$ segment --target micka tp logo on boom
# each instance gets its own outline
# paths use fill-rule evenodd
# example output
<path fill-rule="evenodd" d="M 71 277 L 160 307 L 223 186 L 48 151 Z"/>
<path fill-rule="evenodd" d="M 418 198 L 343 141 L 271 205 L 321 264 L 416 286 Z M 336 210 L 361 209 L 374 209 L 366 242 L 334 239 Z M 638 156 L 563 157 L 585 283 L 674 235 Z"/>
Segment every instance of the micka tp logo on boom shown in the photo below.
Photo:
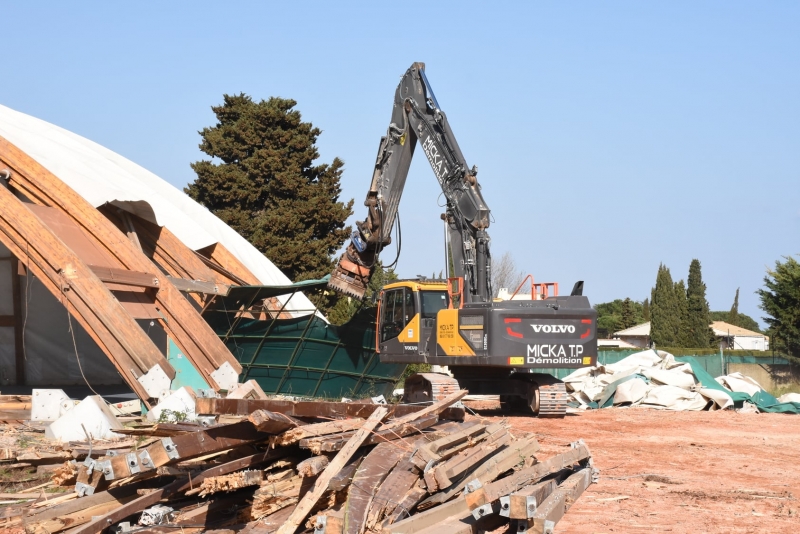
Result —
<path fill-rule="evenodd" d="M 422 147 L 438 181 L 441 185 L 445 176 L 447 176 L 448 172 L 446 165 L 444 165 L 444 158 L 439 154 L 439 150 L 430 134 L 428 136 L 422 144 Z"/>

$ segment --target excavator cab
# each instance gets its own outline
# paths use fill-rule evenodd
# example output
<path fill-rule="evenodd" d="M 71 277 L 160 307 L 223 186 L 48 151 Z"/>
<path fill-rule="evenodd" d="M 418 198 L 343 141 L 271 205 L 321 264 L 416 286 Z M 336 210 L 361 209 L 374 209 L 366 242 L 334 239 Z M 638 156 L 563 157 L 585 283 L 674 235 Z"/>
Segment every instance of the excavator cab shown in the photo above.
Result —
<path fill-rule="evenodd" d="M 424 361 L 424 355 L 436 321 L 437 312 L 448 307 L 450 302 L 446 282 L 437 280 L 402 280 L 386 285 L 381 292 L 378 304 L 378 319 L 376 333 L 376 346 L 379 353 L 409 356 L 418 356 L 420 362 Z"/>

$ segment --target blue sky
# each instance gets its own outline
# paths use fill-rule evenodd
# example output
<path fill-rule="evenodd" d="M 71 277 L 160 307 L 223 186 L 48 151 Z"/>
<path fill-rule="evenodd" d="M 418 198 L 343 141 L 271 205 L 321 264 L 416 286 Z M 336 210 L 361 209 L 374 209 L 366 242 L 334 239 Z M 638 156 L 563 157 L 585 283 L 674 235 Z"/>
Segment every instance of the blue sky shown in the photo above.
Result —
<path fill-rule="evenodd" d="M 0 2 L 2 72 L 0 103 L 74 131 L 124 155 L 181 188 L 195 177 L 188 163 L 200 159 L 198 130 L 215 122 L 210 106 L 221 102 L 222 94 L 244 92 L 258 99 L 273 96 L 294 98 L 302 115 L 323 130 L 318 144 L 323 162 L 338 156 L 346 163 L 343 199 L 355 198 L 356 218 L 363 218 L 363 202 L 379 139 L 387 127 L 395 84 L 412 62 L 421 60 L 470 165 L 480 166 L 479 180 L 495 221 L 490 230 L 495 258 L 510 250 L 519 266 L 541 281 L 557 281 L 567 288 L 582 278 L 592 303 L 627 297 L 640 301 L 649 295 L 660 262 L 669 266 L 675 279 L 686 277 L 691 258 L 701 259 L 711 309 L 729 309 L 737 286 L 741 287 L 740 310 L 760 318 L 756 294 L 767 268 L 783 255 L 800 253 L 800 2 L 439 2 L 417 3 L 347 2 Z M 398 271 L 403 277 L 440 271 L 444 265 L 438 186 L 423 157 L 415 158 L 400 209 L 404 243 Z"/>

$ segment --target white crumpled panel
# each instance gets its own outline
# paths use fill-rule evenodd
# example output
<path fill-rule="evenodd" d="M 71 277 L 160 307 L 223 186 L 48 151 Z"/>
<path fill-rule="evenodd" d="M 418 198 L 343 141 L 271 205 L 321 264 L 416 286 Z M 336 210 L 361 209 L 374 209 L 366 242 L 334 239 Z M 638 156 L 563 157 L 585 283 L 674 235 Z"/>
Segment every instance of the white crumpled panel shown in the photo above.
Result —
<path fill-rule="evenodd" d="M 800 403 L 800 393 L 786 393 L 778 398 L 778 403 L 784 403 L 791 402 Z"/>
<path fill-rule="evenodd" d="M 650 387 L 644 380 L 636 378 L 627 381 L 619 385 L 616 390 L 613 402 L 614 405 L 625 403 L 635 404 L 641 401 L 646 395 Z"/>
<path fill-rule="evenodd" d="M 219 242 L 236 257 L 265 285 L 286 285 L 292 283 L 275 265 L 247 241 L 204 207 L 194 201 L 180 190 L 156 175 L 116 153 L 76 134 L 41 120 L 0 105 L 0 135 L 28 154 L 74 190 L 95 207 L 108 203 L 112 203 L 158 225 L 166 227 L 191 249 L 197 250 Z M 288 304 L 287 311 L 307 311 L 315 308 L 303 294 L 297 294 Z"/>
<path fill-rule="evenodd" d="M 654 349 L 641 352 L 630 355 L 616 363 L 605 365 L 606 369 L 609 374 L 619 374 L 624 371 L 641 367 L 646 368 L 654 367 L 662 362 L 662 358 Z"/>
<path fill-rule="evenodd" d="M 750 377 L 737 372 L 724 376 L 718 377 L 715 379 L 718 383 L 734 392 L 748 393 L 751 396 L 764 389 L 755 380 Z"/>
<path fill-rule="evenodd" d="M 688 391 L 679 387 L 667 385 L 653 387 L 642 400 L 642 404 L 646 404 L 660 406 L 668 410 L 685 411 L 696 411 L 703 410 L 709 402 L 703 396 L 696 392 Z"/>
<path fill-rule="evenodd" d="M 718 409 L 725 409 L 734 405 L 732 398 L 726 392 L 710 388 L 701 388 L 697 391 L 706 398 L 715 402 L 711 409 L 713 410 Z"/>
<path fill-rule="evenodd" d="M 693 374 L 688 374 L 677 368 L 669 370 L 655 368 L 651 369 L 642 370 L 642 374 L 661 385 L 665 385 L 676 386 L 685 389 L 691 389 L 695 384 L 695 380 Z"/>

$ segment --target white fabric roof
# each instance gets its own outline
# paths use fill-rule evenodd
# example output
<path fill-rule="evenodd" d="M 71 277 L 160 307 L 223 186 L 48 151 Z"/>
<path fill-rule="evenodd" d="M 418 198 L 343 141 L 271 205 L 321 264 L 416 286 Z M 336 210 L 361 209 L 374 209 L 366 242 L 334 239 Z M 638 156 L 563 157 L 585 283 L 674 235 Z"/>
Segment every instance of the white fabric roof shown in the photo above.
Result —
<path fill-rule="evenodd" d="M 0 135 L 25 152 L 63 181 L 95 207 L 108 203 L 112 203 L 158 225 L 166 227 L 191 249 L 197 250 L 219 242 L 242 262 L 264 285 L 284 285 L 292 283 L 274 264 L 247 241 L 204 207 L 194 201 L 184 193 L 153 173 L 100 145 L 69 131 L 41 120 L 0 105 Z M 304 294 L 296 294 L 289 303 L 287 310 L 310 310 L 314 307 Z"/>

